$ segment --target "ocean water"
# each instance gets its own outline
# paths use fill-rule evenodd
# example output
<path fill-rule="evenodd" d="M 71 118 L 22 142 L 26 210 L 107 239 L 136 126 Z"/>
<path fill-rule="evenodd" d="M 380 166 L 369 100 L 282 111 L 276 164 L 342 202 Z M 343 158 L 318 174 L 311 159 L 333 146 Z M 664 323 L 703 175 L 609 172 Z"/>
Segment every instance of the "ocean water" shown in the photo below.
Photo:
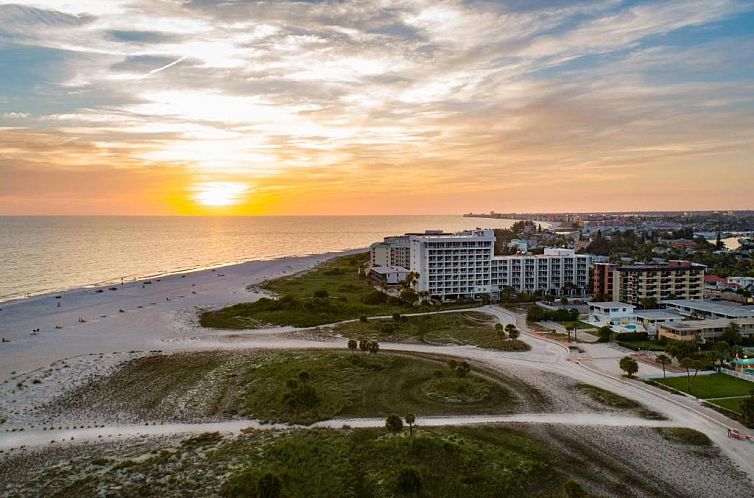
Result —
<path fill-rule="evenodd" d="M 446 215 L 439 216 L 213 217 L 0 217 L 0 301 L 31 295 L 123 280 L 127 281 L 163 274 L 247 261 L 313 254 L 365 247 L 385 236 L 434 229 L 450 231 L 479 227 L 502 228 L 510 226 L 514 221 L 470 218 Z"/>

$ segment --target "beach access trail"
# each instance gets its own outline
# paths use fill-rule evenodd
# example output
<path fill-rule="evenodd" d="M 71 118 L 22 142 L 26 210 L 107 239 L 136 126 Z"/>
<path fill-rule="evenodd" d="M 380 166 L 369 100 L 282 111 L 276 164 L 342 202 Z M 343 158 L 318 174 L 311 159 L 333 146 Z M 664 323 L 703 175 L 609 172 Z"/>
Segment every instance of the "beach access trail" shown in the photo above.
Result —
<path fill-rule="evenodd" d="M 116 286 L 117 290 L 82 289 L 5 303 L 0 312 L 0 335 L 12 341 L 0 344 L 0 380 L 11 378 L 12 372 L 27 372 L 42 368 L 66 358 L 102 353 L 157 350 L 166 351 L 188 351 L 222 349 L 328 349 L 345 347 L 345 339 L 287 327 L 249 330 L 219 331 L 199 328 L 195 322 L 198 309 L 218 307 L 257 299 L 261 295 L 247 288 L 265 280 L 305 270 L 336 255 L 324 255 L 245 263 L 226 267 L 152 279 L 150 284 L 139 282 Z M 470 346 L 380 342 L 380 350 L 438 354 L 468 359 L 494 370 L 519 366 L 556 374 L 602 388 L 631 399 L 668 417 L 668 421 L 656 422 L 626 417 L 620 419 L 605 415 L 549 414 L 527 415 L 530 423 L 567 423 L 571 420 L 597 425 L 618 421 L 623 425 L 680 426 L 695 429 L 705 434 L 754 481 L 754 444 L 727 438 L 727 427 L 749 434 L 748 429 L 701 405 L 693 398 L 676 395 L 621 376 L 617 360 L 632 352 L 611 344 L 579 344 L 575 350 L 530 332 L 523 316 L 497 306 L 485 306 L 474 310 L 490 314 L 502 324 L 514 323 L 523 333 L 520 338 L 532 348 L 527 352 L 506 352 Z M 207 424 L 166 424 L 143 426 L 108 426 L 97 429 L 78 429 L 77 433 L 42 431 L 0 433 L 0 447 L 12 447 L 25 439 L 29 445 L 41 437 L 47 442 L 126 435 L 178 433 L 211 430 Z M 451 417 L 434 419 L 433 425 L 518 421 L 501 415 L 498 419 Z M 232 432 L 255 425 L 253 421 L 220 422 L 218 428 L 226 428 Z M 319 426 L 356 425 L 356 421 L 335 420 L 322 422 Z M 645 375 L 661 373 L 660 369 L 642 363 L 639 374 Z M 361 419 L 366 426 L 381 425 L 382 421 Z"/>

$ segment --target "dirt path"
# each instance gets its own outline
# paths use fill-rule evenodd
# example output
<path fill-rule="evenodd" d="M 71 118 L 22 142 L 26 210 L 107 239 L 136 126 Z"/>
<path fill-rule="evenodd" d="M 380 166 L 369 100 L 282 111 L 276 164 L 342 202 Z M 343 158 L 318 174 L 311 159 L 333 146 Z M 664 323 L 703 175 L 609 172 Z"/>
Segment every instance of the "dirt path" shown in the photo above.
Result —
<path fill-rule="evenodd" d="M 141 436 L 151 436 L 181 434 L 199 434 L 209 432 L 238 433 L 246 429 L 255 429 L 266 430 L 300 428 L 374 428 L 385 427 L 385 418 L 354 418 L 352 419 L 334 419 L 315 423 L 309 426 L 293 426 L 286 424 L 265 424 L 255 420 L 240 420 L 210 423 L 176 423 L 145 425 L 115 425 L 102 427 L 40 430 L 9 433 L 0 435 L 0 450 L 10 450 L 22 447 L 28 448 L 38 446 L 120 439 Z M 526 413 L 510 415 L 492 415 L 439 417 L 417 417 L 416 426 L 429 427 L 511 423 L 575 425 L 580 426 L 603 426 L 666 427 L 674 425 L 669 421 L 649 420 L 637 417 L 623 416 L 602 413 L 556 414 Z"/>

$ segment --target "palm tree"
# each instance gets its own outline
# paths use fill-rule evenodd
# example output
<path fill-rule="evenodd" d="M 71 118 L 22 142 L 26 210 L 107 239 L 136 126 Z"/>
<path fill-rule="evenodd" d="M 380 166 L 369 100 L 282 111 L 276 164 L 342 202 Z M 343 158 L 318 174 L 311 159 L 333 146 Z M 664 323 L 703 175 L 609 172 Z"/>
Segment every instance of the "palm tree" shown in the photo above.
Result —
<path fill-rule="evenodd" d="M 405 419 L 406 423 L 409 427 L 410 431 L 410 435 L 412 438 L 413 434 L 413 426 L 415 422 L 415 415 L 411 413 L 410 413 L 405 416 Z"/>
<path fill-rule="evenodd" d="M 672 359 L 668 356 L 664 354 L 659 354 L 661 355 L 658 355 L 655 361 L 661 365 L 662 367 L 663 373 L 663 377 L 665 380 L 666 376 L 666 365 L 668 365 L 672 363 Z"/>
<path fill-rule="evenodd" d="M 354 351 L 358 348 L 358 344 L 356 340 L 352 339 L 349 339 L 348 344 L 348 349 L 352 351 Z"/>
<path fill-rule="evenodd" d="M 514 326 L 509 330 L 508 331 L 508 339 L 512 341 L 517 339 L 519 335 L 519 330 Z"/>

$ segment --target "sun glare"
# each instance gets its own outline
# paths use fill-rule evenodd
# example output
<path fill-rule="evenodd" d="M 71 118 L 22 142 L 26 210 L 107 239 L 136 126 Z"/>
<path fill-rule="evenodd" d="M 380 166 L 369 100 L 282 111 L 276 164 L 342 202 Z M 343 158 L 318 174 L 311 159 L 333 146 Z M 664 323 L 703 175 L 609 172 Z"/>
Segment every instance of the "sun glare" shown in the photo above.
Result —
<path fill-rule="evenodd" d="M 193 189 L 194 193 L 191 197 L 194 201 L 204 206 L 216 207 L 220 207 L 236 205 L 242 202 L 244 195 L 248 192 L 249 188 L 246 184 L 235 182 L 205 182 L 194 185 Z"/>

